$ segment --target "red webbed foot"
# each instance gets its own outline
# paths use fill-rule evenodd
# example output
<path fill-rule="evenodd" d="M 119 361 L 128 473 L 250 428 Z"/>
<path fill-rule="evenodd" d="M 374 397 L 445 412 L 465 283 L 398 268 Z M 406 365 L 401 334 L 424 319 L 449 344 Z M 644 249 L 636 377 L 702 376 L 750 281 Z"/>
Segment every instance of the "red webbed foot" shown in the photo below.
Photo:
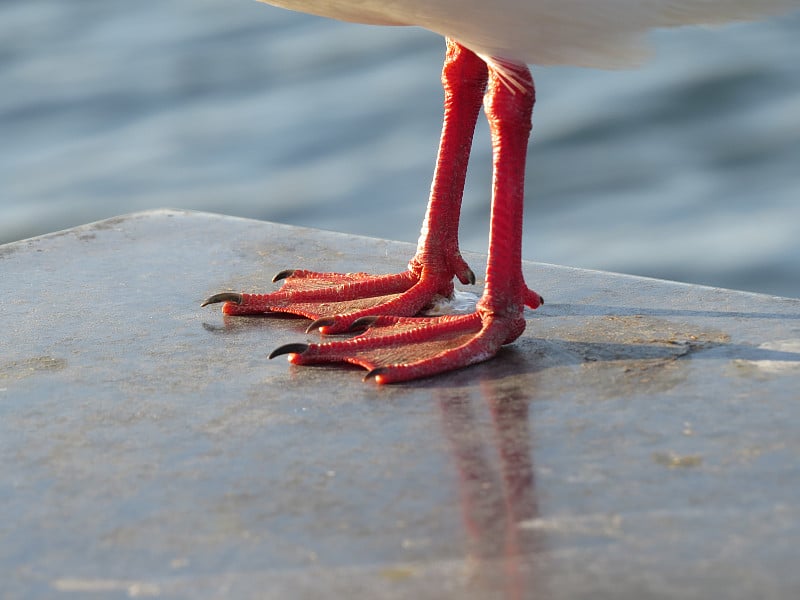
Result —
<path fill-rule="evenodd" d="M 285 281 L 280 289 L 269 294 L 254 294 L 225 292 L 211 296 L 201 306 L 223 302 L 222 312 L 227 315 L 254 315 L 274 312 L 296 314 L 313 320 L 307 331 L 318 329 L 324 334 L 338 333 L 348 330 L 354 322 L 363 317 L 381 315 L 414 316 L 434 302 L 437 296 L 450 297 L 453 291 L 453 273 L 449 268 L 437 269 L 411 268 L 405 272 L 387 275 L 373 275 L 366 273 L 324 273 L 302 270 L 284 270 L 275 276 L 272 282 Z M 458 255 L 459 269 L 457 274 L 462 283 L 475 283 L 474 274 Z"/>
<path fill-rule="evenodd" d="M 367 326 L 366 332 L 352 338 L 312 344 L 292 343 L 279 347 L 270 354 L 270 358 L 285 354 L 289 354 L 289 361 L 298 365 L 332 362 L 345 362 L 361 366 L 369 370 L 364 379 L 374 378 L 380 384 L 405 381 L 429 376 L 463 367 L 486 360 L 494 356 L 502 345 L 512 342 L 525 330 L 525 320 L 519 305 L 519 314 L 502 316 L 480 309 L 471 314 L 434 317 L 400 317 L 386 316 L 366 317 L 353 322 L 353 328 Z M 535 308 L 541 304 L 541 297 L 528 290 Z"/>

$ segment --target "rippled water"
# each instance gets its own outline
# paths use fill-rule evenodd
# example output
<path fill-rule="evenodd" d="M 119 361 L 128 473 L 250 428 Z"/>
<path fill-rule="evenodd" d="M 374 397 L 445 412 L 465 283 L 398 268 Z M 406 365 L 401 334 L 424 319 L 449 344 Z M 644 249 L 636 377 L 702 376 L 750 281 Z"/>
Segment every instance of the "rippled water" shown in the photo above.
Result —
<path fill-rule="evenodd" d="M 104 0 L 4 0 L 0 2 L 0 241 L 5 242 L 127 212 L 164 206 L 212 211 L 415 242 L 427 194 L 440 127 L 442 39 L 421 30 L 350 25 L 301 15 L 244 0 L 141 0 L 127 3 Z M 534 69 L 538 95 L 529 166 L 524 256 L 532 260 L 603 269 L 800 297 L 800 16 L 715 30 L 695 29 L 659 33 L 653 37 L 654 59 L 640 71 L 606 72 L 562 68 Z M 480 125 L 463 209 L 462 244 L 466 250 L 486 251 L 490 149 L 485 125 Z"/>

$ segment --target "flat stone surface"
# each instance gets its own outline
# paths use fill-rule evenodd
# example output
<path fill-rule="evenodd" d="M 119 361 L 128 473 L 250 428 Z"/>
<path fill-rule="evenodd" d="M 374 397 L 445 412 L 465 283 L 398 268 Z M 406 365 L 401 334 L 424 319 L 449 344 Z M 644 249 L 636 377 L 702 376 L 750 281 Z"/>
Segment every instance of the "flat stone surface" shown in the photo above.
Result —
<path fill-rule="evenodd" d="M 224 318 L 217 308 L 199 308 L 202 298 L 219 290 L 271 290 L 271 274 L 288 267 L 389 272 L 403 269 L 414 248 L 405 244 L 204 214 L 162 210 L 126 216 L 0 247 L 2 318 L 0 322 L 0 576 L 3 598 L 85 597 L 290 598 L 727 598 L 799 598 L 800 589 L 800 301 L 526 262 L 526 280 L 549 301 L 530 315 L 526 334 L 488 363 L 414 383 L 382 387 L 360 381 L 364 370 L 337 366 L 299 367 L 265 357 L 278 344 L 316 338 L 303 332 L 306 321 L 288 318 Z M 482 257 L 467 256 L 476 273 L 483 272 Z"/>

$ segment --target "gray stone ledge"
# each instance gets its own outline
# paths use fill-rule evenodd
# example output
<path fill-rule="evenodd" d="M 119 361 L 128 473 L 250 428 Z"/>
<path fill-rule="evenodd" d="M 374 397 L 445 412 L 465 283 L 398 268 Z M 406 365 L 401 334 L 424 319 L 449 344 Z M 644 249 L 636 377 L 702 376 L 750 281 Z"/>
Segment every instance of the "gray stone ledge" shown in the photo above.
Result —
<path fill-rule="evenodd" d="M 431 379 L 385 387 L 360 382 L 363 370 L 330 366 L 303 368 L 265 357 L 278 344 L 308 339 L 302 320 L 283 318 L 225 318 L 214 308 L 199 309 L 201 299 L 219 290 L 269 290 L 271 274 L 288 267 L 386 272 L 405 269 L 412 245 L 200 213 L 163 210 L 128 215 L 0 247 L 2 302 L 0 373 L 0 570 L 4 598 L 89 597 L 286 598 L 657 598 L 796 599 L 800 590 L 800 301 L 528 262 L 525 278 L 549 303 L 531 314 L 525 335 L 490 362 Z M 483 256 L 466 257 L 477 274 L 483 273 Z"/>

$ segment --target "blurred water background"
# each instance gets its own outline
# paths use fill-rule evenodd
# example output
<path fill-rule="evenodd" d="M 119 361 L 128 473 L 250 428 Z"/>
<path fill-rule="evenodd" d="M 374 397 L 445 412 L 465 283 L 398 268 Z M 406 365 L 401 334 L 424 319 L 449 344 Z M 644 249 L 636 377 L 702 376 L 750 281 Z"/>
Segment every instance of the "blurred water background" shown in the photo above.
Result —
<path fill-rule="evenodd" d="M 311 17 L 243 0 L 0 0 L 0 243 L 155 206 L 194 209 L 415 242 L 427 197 L 440 128 L 442 38 L 419 29 L 366 27 Z M 567 68 L 534 68 L 537 94 L 527 185 L 524 257 L 533 260 L 800 297 L 800 15 L 762 23 L 664 32 L 652 36 L 654 58 L 639 71 L 607 72 Z M 481 122 L 475 144 L 460 233 L 463 249 L 486 252 L 491 153 L 486 126 Z"/>

